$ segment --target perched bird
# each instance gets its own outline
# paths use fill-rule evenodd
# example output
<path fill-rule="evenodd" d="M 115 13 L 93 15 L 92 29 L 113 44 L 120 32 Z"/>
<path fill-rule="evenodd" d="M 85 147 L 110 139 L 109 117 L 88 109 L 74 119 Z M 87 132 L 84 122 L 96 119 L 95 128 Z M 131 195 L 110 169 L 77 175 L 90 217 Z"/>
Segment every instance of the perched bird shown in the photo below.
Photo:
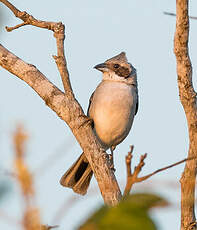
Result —
<path fill-rule="evenodd" d="M 124 199 L 115 207 L 103 206 L 93 213 L 78 229 L 79 230 L 111 230 L 109 229 L 118 230 L 156 230 L 157 228 L 156 224 L 152 219 L 149 213 L 150 209 L 157 207 L 165 207 L 170 204 L 163 198 L 157 195 L 148 193 L 137 193 L 128 196 Z"/>
<path fill-rule="evenodd" d="M 113 151 L 117 145 L 125 139 L 131 128 L 135 114 L 137 113 L 138 107 L 138 100 L 137 79 L 136 70 L 127 60 L 125 52 L 123 52 L 107 60 L 104 63 L 96 65 L 95 68 L 103 73 L 102 81 L 91 96 L 88 109 L 88 115 L 93 121 L 93 130 L 99 141 L 103 149 L 106 150 L 110 148 L 113 157 Z M 83 152 L 78 159 L 68 170 L 62 177 L 60 181 L 61 185 L 72 188 L 77 193 L 84 195 L 87 191 L 93 172 Z"/>

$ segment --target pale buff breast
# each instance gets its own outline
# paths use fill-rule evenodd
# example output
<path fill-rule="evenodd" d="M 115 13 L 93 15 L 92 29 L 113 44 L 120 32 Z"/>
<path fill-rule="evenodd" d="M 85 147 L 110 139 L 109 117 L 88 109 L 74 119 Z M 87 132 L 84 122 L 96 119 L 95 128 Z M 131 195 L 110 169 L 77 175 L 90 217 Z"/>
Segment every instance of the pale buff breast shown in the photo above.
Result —
<path fill-rule="evenodd" d="M 116 146 L 117 145 L 124 140 L 124 139 L 128 134 L 130 130 L 132 125 L 136 107 L 137 96 L 134 86 L 125 84 L 125 83 L 114 81 L 102 81 L 95 91 L 89 113 L 90 117 L 92 118 L 94 122 L 95 132 L 104 148 L 106 149 L 112 146 Z"/>

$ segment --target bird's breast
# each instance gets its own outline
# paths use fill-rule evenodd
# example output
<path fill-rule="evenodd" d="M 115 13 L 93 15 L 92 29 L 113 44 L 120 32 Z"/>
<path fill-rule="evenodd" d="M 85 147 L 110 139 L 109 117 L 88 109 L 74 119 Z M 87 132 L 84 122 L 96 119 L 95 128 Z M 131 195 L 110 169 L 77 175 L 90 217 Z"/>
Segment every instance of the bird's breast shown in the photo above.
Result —
<path fill-rule="evenodd" d="M 96 89 L 93 97 L 89 112 L 90 116 L 93 120 L 96 134 L 100 140 L 101 144 L 106 148 L 113 146 L 115 146 L 121 142 L 128 134 L 132 125 L 136 107 L 136 103 L 137 99 L 136 90 L 134 86 L 125 84 L 126 83 L 118 82 L 103 81 Z"/>

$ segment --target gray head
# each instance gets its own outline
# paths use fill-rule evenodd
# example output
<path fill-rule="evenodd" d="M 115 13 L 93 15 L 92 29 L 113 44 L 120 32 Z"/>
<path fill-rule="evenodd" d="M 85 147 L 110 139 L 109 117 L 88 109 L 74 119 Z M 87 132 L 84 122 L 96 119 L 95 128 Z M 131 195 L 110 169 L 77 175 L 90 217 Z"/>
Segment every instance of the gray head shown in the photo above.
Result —
<path fill-rule="evenodd" d="M 94 67 L 95 68 L 100 71 L 105 75 L 105 79 L 106 77 L 106 75 L 111 75 L 108 77 L 113 78 L 117 77 L 119 78 L 126 79 L 136 73 L 136 69 L 127 61 L 126 54 L 125 52 L 121 52 L 121 53 L 107 60 L 103 63 L 99 64 Z"/>

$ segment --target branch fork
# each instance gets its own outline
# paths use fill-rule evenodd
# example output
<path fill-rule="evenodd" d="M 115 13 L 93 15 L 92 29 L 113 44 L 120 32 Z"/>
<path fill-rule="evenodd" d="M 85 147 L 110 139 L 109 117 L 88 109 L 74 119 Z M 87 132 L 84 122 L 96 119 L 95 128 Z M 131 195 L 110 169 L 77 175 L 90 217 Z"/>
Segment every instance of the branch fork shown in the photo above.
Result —
<path fill-rule="evenodd" d="M 188 158 L 186 158 L 173 164 L 167 166 L 159 169 L 145 176 L 139 177 L 138 176 L 145 164 L 144 160 L 145 160 L 147 156 L 147 152 L 143 155 L 141 155 L 140 160 L 138 164 L 134 169 L 134 171 L 132 174 L 131 166 L 133 155 L 134 146 L 130 146 L 130 150 L 125 158 L 125 160 L 127 171 L 127 181 L 124 192 L 124 196 L 127 196 L 130 192 L 132 188 L 132 186 L 136 183 L 138 183 L 146 180 L 152 176 L 160 172 L 168 169 L 183 163 L 187 161 L 190 161 L 195 159 L 194 157 Z"/>
<path fill-rule="evenodd" d="M 136 167 L 135 166 L 134 171 L 132 174 L 131 166 L 133 155 L 134 145 L 130 146 L 130 150 L 125 158 L 126 165 L 127 171 L 127 181 L 124 193 L 124 196 L 127 196 L 129 194 L 132 187 L 134 183 L 137 183 L 141 181 L 141 177 L 140 179 L 138 176 L 142 169 L 145 164 L 145 162 L 144 161 L 147 156 L 147 154 L 141 155 L 140 160 L 140 161 Z"/>
<path fill-rule="evenodd" d="M 48 80 L 36 67 L 26 63 L 18 57 L 13 54 L 1 45 L 0 46 L 0 65 L 19 78 L 24 81 L 35 90 L 38 95 L 45 101 L 46 105 L 56 112 L 59 117 L 66 122 L 71 129 L 77 140 L 84 152 L 91 166 L 98 183 L 101 193 L 106 204 L 112 206 L 118 204 L 122 197 L 120 189 L 114 174 L 111 170 L 107 157 L 103 157 L 103 155 L 108 155 L 102 149 L 84 113 L 80 105 L 74 96 L 70 82 L 64 50 L 65 26 L 60 22 L 48 22 L 37 20 L 26 12 L 22 12 L 6 0 L 0 0 L 5 5 L 13 12 L 16 17 L 20 18 L 24 22 L 13 27 L 6 27 L 8 32 L 26 25 L 30 25 L 53 31 L 57 47 L 57 55 L 53 56 L 60 74 L 64 88 L 64 93 Z"/>

